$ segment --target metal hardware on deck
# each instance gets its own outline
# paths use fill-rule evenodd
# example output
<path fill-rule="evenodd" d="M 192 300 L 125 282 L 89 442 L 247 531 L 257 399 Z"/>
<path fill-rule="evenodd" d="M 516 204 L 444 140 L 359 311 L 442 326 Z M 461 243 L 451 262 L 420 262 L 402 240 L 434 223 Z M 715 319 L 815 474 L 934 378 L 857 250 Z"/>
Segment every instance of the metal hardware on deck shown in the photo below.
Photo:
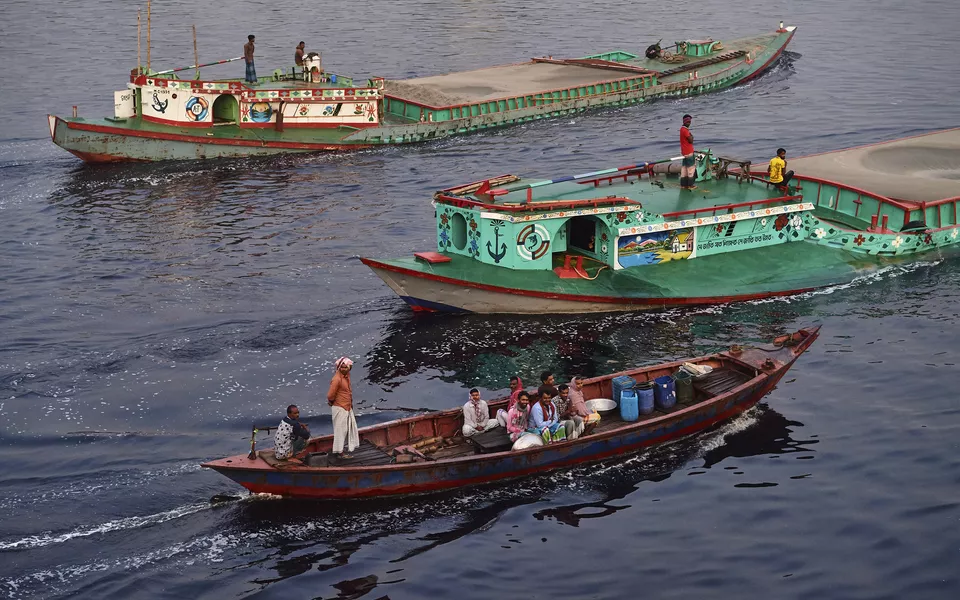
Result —
<path fill-rule="evenodd" d="M 750 181 L 751 175 L 751 161 L 730 157 L 716 156 L 719 163 L 716 174 L 716 179 L 723 179 L 730 176 L 729 170 L 730 166 L 734 164 L 738 165 L 740 170 L 733 176 L 741 183 Z"/>
<path fill-rule="evenodd" d="M 252 426 L 251 443 L 251 449 L 247 459 L 256 460 L 257 456 L 256 449 L 256 435 L 258 431 L 255 424 Z"/>
<path fill-rule="evenodd" d="M 268 426 L 258 427 L 255 423 L 252 425 L 251 442 L 251 449 L 248 455 L 248 459 L 252 460 L 256 460 L 258 456 L 256 450 L 256 436 L 261 429 L 268 433 L 272 430 L 276 429 L 276 427 Z"/>
<path fill-rule="evenodd" d="M 707 59 L 693 62 L 660 72 L 661 78 L 678 73 L 689 71 L 705 66 L 745 56 L 747 52 L 743 50 L 729 52 Z"/>

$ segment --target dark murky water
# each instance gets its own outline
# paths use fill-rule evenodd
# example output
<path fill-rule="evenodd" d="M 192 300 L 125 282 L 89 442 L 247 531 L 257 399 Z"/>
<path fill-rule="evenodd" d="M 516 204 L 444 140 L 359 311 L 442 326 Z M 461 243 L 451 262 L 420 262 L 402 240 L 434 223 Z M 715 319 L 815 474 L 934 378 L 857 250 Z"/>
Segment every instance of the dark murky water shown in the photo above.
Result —
<path fill-rule="evenodd" d="M 344 74 L 397 76 L 422 75 L 516 61 L 538 55 L 578 55 L 708 34 L 721 39 L 774 28 L 779 18 L 800 26 L 789 56 L 752 84 L 715 95 L 590 114 L 439 143 L 341 156 L 306 156 L 185 164 L 86 167 L 47 140 L 45 113 L 107 114 L 136 57 L 135 9 L 100 0 L 83 3 L 15 0 L 0 7 L 0 98 L 0 457 L 0 598 L 292 597 L 305 598 L 675 597 L 680 598 L 956 598 L 960 593 L 958 339 L 960 261 L 936 256 L 844 286 L 790 299 L 657 314 L 531 318 L 474 316 L 416 318 L 355 257 L 405 254 L 432 246 L 432 190 L 503 171 L 548 176 L 668 156 L 674 149 L 678 114 L 694 113 L 698 144 L 760 160 L 782 145 L 794 156 L 960 125 L 960 67 L 954 58 L 960 10 L 955 2 L 776 2 L 761 6 L 714 1 L 640 5 L 603 1 L 544 7 L 510 0 L 366 3 L 232 2 L 222 6 L 160 0 L 154 4 L 154 65 L 183 66 L 192 62 L 191 23 L 197 23 L 201 61 L 237 56 L 248 31 L 258 34 L 258 67 L 285 63 L 300 38 Z M 354 356 L 361 426 L 400 416 L 389 407 L 450 407 L 473 385 L 494 397 L 510 372 L 596 373 L 695 354 L 814 322 L 824 324 L 822 338 L 762 405 L 719 430 L 617 463 L 411 502 L 328 505 L 251 499 L 212 507 L 210 496 L 240 491 L 228 481 L 197 466 L 204 459 L 243 451 L 249 422 L 277 419 L 282 407 L 297 401 L 316 432 L 330 429 L 323 396 L 336 356 Z M 223 66 L 208 75 L 239 73 L 242 67 Z"/>

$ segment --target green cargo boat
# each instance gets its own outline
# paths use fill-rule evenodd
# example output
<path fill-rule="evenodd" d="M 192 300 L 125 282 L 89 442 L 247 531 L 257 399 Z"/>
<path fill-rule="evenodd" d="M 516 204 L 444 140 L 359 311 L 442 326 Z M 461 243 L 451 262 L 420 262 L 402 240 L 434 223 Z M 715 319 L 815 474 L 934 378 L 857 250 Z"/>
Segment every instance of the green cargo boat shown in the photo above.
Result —
<path fill-rule="evenodd" d="M 348 77 L 326 72 L 318 62 L 303 69 L 281 69 L 251 85 L 239 80 L 179 80 L 176 74 L 196 67 L 155 72 L 134 69 L 126 89 L 115 92 L 115 115 L 97 119 L 48 115 L 50 133 L 54 142 L 87 162 L 175 160 L 260 155 L 289 152 L 338 151 L 426 141 L 606 106 L 621 106 L 666 97 L 682 97 L 720 90 L 753 78 L 774 63 L 795 34 L 795 27 L 782 25 L 774 32 L 721 42 L 710 39 L 678 41 L 666 52 L 654 44 L 641 56 L 620 50 L 576 59 L 535 58 L 529 62 L 406 80 L 392 80 L 376 77 L 358 84 Z"/>
<path fill-rule="evenodd" d="M 415 310 L 496 313 L 551 313 L 618 311 L 716 303 L 787 295 L 851 281 L 858 276 L 921 254 L 957 248 L 960 179 L 942 171 L 949 161 L 960 172 L 960 129 L 793 161 L 789 167 L 808 166 L 785 187 L 767 182 L 765 173 L 752 172 L 747 161 L 697 152 L 697 190 L 682 190 L 673 176 L 677 159 L 638 164 L 543 181 L 531 181 L 508 175 L 443 190 L 435 194 L 437 249 L 398 259 L 361 259 Z M 819 176 L 820 170 L 903 192 L 916 191 L 916 198 L 902 192 L 896 199 L 880 193 Z"/>

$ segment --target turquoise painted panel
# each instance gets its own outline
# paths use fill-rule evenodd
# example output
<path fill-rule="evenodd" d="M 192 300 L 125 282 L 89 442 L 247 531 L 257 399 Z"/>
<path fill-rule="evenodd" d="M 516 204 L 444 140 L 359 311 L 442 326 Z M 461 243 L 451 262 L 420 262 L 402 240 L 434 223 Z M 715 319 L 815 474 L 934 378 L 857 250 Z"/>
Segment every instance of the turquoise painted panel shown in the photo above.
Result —
<path fill-rule="evenodd" d="M 699 226 L 695 233 L 695 246 L 693 258 L 768 246 L 795 241 L 801 241 L 809 237 L 802 212 L 794 212 L 736 221 Z"/>

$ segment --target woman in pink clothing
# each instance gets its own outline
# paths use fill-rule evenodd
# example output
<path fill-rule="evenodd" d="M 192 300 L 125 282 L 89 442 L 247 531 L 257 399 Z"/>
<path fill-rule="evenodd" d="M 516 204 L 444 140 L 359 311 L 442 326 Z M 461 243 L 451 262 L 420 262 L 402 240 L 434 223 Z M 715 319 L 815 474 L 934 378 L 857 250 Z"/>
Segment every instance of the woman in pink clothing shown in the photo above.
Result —
<path fill-rule="evenodd" d="M 583 377 L 578 375 L 573 378 L 569 385 L 568 399 L 570 404 L 570 409 L 573 414 L 584 418 L 589 416 L 592 412 L 586 407 L 583 392 Z"/>

